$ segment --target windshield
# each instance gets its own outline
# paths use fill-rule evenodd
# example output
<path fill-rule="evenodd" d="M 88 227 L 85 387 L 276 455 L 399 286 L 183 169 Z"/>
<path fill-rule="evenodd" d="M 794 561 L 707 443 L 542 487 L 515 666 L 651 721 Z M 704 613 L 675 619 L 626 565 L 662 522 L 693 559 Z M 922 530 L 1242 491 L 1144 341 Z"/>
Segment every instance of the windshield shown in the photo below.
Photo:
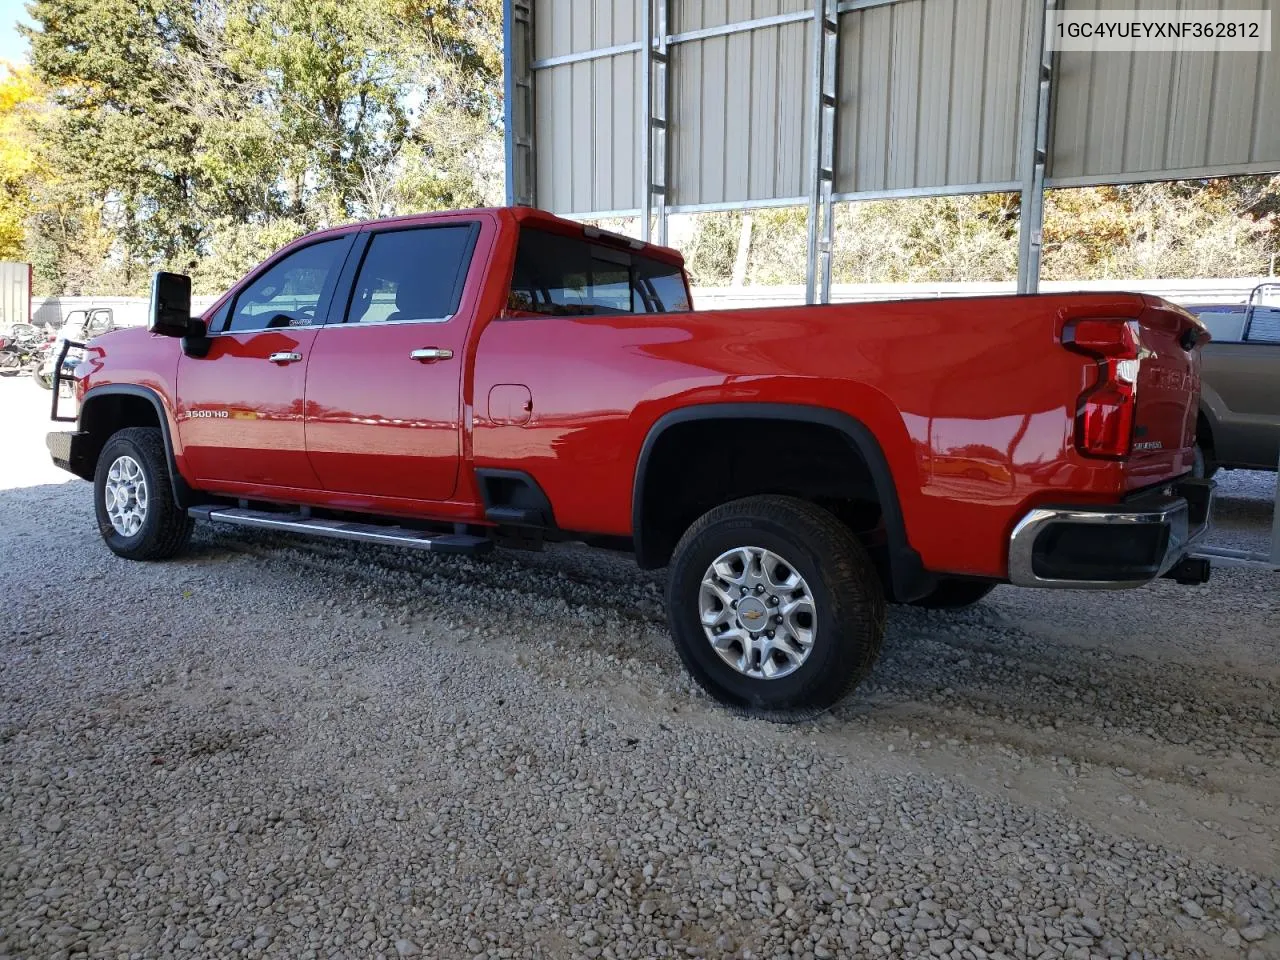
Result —
<path fill-rule="evenodd" d="M 567 316 L 675 312 L 691 310 L 683 273 L 679 267 L 636 252 L 534 228 L 522 227 L 508 305 L 511 311 Z"/>

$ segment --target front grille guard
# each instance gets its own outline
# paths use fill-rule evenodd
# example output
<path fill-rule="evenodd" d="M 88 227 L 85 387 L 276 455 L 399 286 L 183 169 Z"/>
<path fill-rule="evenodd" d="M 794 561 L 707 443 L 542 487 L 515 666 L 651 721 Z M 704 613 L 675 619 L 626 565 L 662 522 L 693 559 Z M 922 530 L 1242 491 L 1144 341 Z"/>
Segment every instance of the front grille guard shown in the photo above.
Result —
<path fill-rule="evenodd" d="M 77 422 L 78 414 L 67 416 L 60 416 L 58 411 L 59 405 L 61 383 L 65 380 L 74 383 L 74 376 L 63 374 L 63 367 L 70 349 L 85 349 L 86 343 L 68 340 L 64 340 L 53 369 L 51 412 L 51 420 L 61 422 Z"/>

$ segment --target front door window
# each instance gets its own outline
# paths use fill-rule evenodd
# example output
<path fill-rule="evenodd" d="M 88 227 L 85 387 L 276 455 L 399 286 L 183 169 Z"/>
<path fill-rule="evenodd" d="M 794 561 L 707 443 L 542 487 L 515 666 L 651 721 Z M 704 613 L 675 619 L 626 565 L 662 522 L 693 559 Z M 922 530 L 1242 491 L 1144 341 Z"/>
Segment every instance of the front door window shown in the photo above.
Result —
<path fill-rule="evenodd" d="M 242 332 L 311 325 L 323 321 L 324 317 L 317 318 L 322 296 L 330 288 L 351 238 L 344 236 L 309 245 L 286 256 L 250 282 L 237 296 L 225 332 Z"/>

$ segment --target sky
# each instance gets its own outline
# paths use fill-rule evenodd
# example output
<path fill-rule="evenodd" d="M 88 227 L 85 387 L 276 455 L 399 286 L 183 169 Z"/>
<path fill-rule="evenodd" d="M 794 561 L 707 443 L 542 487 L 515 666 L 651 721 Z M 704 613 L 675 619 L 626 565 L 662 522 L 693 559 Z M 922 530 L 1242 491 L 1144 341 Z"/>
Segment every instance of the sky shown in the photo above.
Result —
<path fill-rule="evenodd" d="M 27 58 L 27 44 L 25 38 L 21 37 L 16 28 L 16 21 L 20 19 L 29 23 L 24 4 L 26 0 L 0 0 L 0 60 L 7 60 L 13 62 L 21 62 Z"/>

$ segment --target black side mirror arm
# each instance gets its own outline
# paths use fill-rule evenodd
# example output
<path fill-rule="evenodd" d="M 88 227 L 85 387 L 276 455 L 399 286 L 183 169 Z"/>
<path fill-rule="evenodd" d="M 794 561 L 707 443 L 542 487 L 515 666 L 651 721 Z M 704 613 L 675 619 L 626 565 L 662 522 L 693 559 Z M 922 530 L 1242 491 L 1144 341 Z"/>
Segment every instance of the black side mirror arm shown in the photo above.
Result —
<path fill-rule="evenodd" d="M 181 343 L 183 352 L 187 356 L 195 358 L 204 358 L 208 353 L 213 341 L 207 334 L 207 326 L 203 320 L 198 318 L 192 318 L 189 324 L 188 333 L 182 337 Z"/>

